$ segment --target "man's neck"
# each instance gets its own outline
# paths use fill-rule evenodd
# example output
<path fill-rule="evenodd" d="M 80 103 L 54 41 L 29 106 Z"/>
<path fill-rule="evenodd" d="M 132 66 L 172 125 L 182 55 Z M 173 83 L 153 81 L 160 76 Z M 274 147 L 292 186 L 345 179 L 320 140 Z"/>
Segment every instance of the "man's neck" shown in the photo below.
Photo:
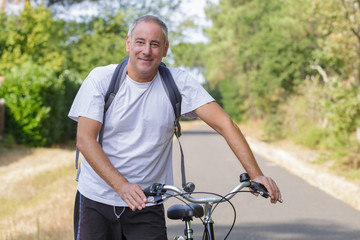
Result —
<path fill-rule="evenodd" d="M 130 78 L 135 81 L 141 83 L 149 82 L 153 80 L 157 73 L 157 70 L 155 71 L 150 75 L 142 75 L 138 73 L 131 68 L 131 65 L 128 64 L 127 69 L 127 73 Z"/>

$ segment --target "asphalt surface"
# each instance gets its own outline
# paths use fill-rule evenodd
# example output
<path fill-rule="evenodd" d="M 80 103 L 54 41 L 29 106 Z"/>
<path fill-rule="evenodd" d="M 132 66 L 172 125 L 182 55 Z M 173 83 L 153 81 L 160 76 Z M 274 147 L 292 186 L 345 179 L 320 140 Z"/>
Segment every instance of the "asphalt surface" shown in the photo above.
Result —
<path fill-rule="evenodd" d="M 351 240 L 360 240 L 360 212 L 320 190 L 310 185 L 305 181 L 272 162 L 266 160 L 255 153 L 256 158 L 261 168 L 266 175 L 272 177 L 277 183 L 282 192 L 284 203 L 271 204 L 269 200 L 261 197 L 256 197 L 249 193 L 240 193 L 231 200 L 236 210 L 236 218 L 235 225 L 228 238 L 232 240 L 239 239 L 247 240 L 270 239 L 278 240 L 282 239 Z M 244 170 L 222 137 L 206 126 L 202 125 L 190 131 L 184 132 L 180 139 L 185 155 L 186 172 L 187 180 L 195 183 L 196 187 L 195 191 L 215 193 L 225 195 L 239 183 L 239 176 Z M 229 230 L 234 219 L 234 212 L 229 203 L 223 203 L 217 207 L 213 214 L 216 239 L 224 239 Z M 180 160 L 180 153 L 177 141 L 174 141 L 174 157 L 173 161 L 175 185 L 181 187 Z M 178 235 L 183 235 L 184 223 L 180 221 L 167 219 L 169 240 Z M 192 225 L 194 229 L 194 239 L 201 239 L 203 229 L 200 219 L 194 219 Z M 171 199 L 164 204 L 166 208 L 173 204 L 180 204 L 179 200 Z"/>

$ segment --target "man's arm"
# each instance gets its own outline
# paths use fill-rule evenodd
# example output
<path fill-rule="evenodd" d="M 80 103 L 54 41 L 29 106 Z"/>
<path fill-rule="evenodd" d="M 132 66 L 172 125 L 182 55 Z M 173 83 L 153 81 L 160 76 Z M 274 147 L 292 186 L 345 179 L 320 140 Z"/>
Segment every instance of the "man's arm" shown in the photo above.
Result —
<path fill-rule="evenodd" d="M 225 111 L 215 102 L 211 102 L 200 107 L 194 111 L 200 118 L 216 131 L 224 137 L 228 144 L 247 172 L 252 180 L 262 183 L 269 191 L 272 203 L 276 203 L 276 202 L 281 200 L 281 194 L 279 189 L 274 181 L 270 178 L 264 176 L 257 163 L 252 152 L 249 147 L 247 142 L 239 128 L 231 119 Z"/>
<path fill-rule="evenodd" d="M 101 128 L 101 123 L 95 120 L 90 119 L 85 117 L 79 117 L 78 123 L 77 136 L 77 146 L 79 150 L 85 157 L 87 161 L 96 173 L 113 188 L 128 205 L 132 210 L 138 209 L 140 210 L 145 207 L 146 198 L 142 191 L 141 187 L 136 184 L 129 183 L 119 172 L 112 164 L 97 141 L 97 137 L 99 132 Z"/>

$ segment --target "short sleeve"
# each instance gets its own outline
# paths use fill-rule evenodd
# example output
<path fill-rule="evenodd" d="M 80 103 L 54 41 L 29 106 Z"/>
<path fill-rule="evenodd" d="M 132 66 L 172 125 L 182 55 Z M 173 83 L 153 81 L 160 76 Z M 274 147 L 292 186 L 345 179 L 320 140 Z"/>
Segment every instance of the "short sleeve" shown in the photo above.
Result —
<path fill-rule="evenodd" d="M 109 66 L 95 68 L 91 71 L 82 84 L 74 100 L 68 115 L 68 117 L 76 121 L 77 121 L 80 116 L 86 117 L 100 122 L 102 123 L 103 119 L 104 105 L 104 97 L 105 95 L 112 76 L 112 74 L 116 66 L 117 65 L 107 65 Z"/>
<path fill-rule="evenodd" d="M 198 117 L 192 112 L 202 106 L 210 102 L 215 101 L 213 97 L 203 88 L 199 81 L 196 80 L 192 75 L 185 71 L 178 68 L 169 68 L 174 78 L 176 84 L 181 94 L 182 98 L 181 109 L 181 113 L 184 117 L 191 118 Z"/>

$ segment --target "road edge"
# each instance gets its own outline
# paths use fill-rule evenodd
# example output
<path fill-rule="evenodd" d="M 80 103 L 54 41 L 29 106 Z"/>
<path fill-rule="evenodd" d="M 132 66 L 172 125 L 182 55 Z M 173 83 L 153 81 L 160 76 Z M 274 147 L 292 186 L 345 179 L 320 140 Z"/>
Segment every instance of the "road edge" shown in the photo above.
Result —
<path fill-rule="evenodd" d="M 305 162 L 297 158 L 290 153 L 284 150 L 271 145 L 248 136 L 245 137 L 253 152 L 260 155 L 268 160 L 277 164 L 297 176 L 305 180 L 307 183 L 320 189 L 328 194 L 360 211 L 360 188 L 355 184 L 346 180 L 345 178 L 328 173 L 323 168 Z"/>

